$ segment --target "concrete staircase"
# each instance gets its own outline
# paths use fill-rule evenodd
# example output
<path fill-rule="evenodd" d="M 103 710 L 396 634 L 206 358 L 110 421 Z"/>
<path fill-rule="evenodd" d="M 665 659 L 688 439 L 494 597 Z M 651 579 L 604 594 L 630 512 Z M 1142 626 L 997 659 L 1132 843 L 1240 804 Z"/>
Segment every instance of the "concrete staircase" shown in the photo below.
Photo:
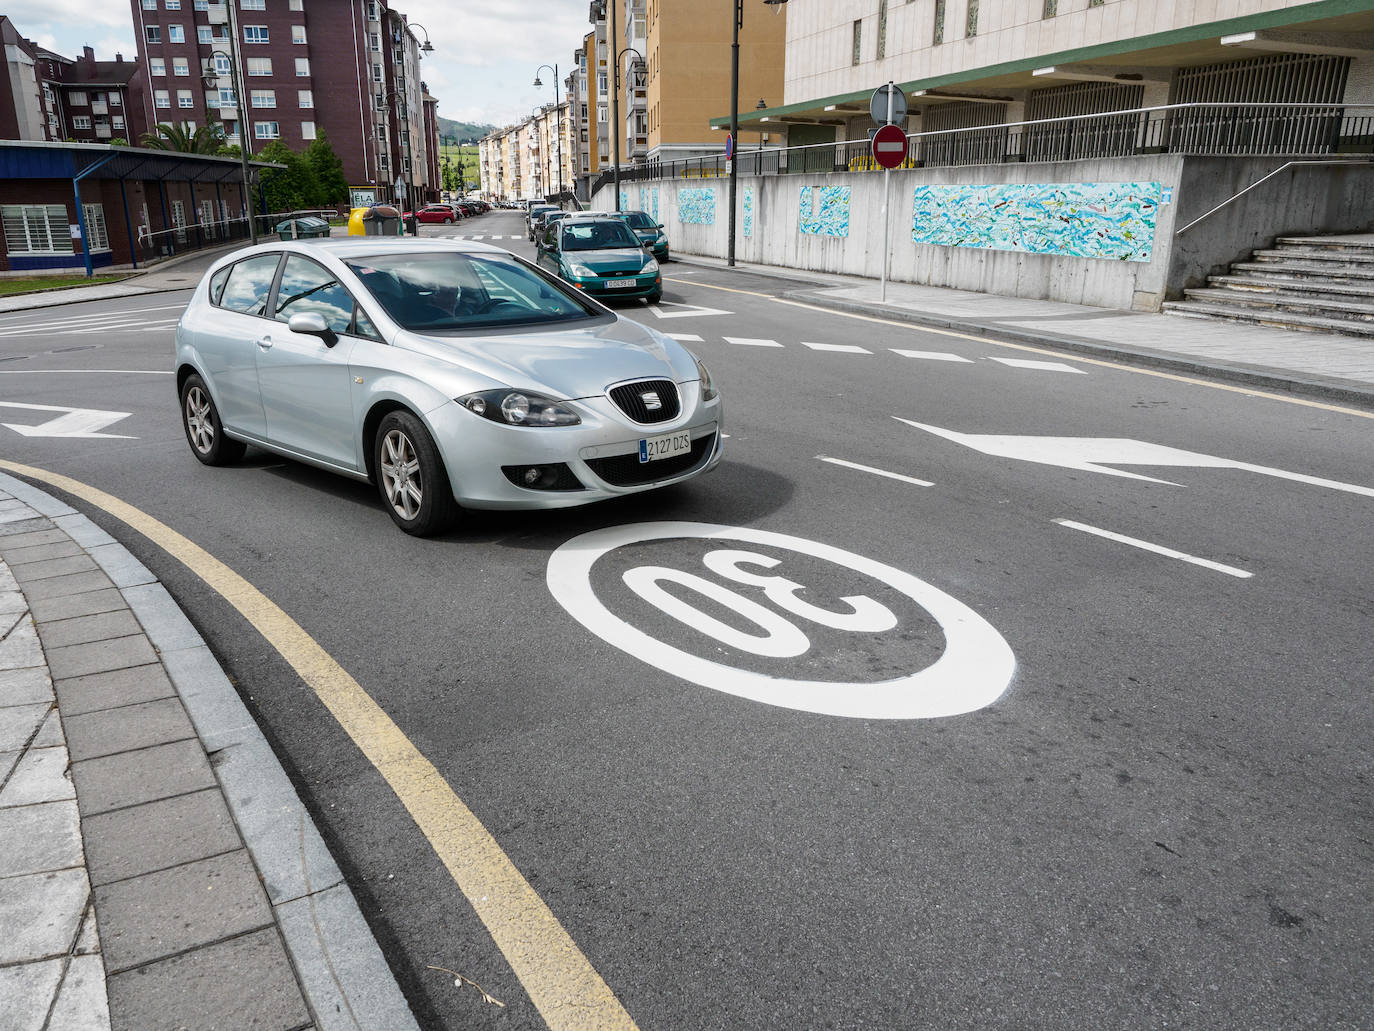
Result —
<path fill-rule="evenodd" d="M 1163 309 L 1172 314 L 1299 330 L 1327 332 L 1374 338 L 1374 234 L 1279 238 L 1275 249 L 1254 251 L 1250 261 L 1233 264 L 1228 275 L 1210 276 L 1207 287 L 1185 290 L 1185 301 L 1165 302 Z"/>

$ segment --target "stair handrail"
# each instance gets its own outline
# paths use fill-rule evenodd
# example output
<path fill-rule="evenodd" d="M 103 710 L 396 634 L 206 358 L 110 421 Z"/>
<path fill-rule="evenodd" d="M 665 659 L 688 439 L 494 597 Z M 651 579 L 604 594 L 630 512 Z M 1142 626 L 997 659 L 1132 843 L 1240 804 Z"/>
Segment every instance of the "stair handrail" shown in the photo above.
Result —
<path fill-rule="evenodd" d="M 1374 165 L 1374 161 L 1367 159 L 1337 160 L 1290 160 L 1244 188 L 1192 221 L 1175 231 L 1174 236 L 1178 237 L 1252 190 L 1291 167 L 1307 165 L 1322 166 L 1347 165 Z"/>

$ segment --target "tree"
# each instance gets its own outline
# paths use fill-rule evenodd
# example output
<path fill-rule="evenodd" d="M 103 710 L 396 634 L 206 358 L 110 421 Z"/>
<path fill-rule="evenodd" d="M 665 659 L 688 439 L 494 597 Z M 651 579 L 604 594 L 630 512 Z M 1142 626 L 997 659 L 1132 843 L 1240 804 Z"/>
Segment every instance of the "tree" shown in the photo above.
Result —
<path fill-rule="evenodd" d="M 159 123 L 153 132 L 145 133 L 140 136 L 140 145 L 146 148 L 197 154 L 217 155 L 223 152 L 225 135 L 223 124 L 212 122 L 192 130 L 188 122 L 177 123 Z"/>
<path fill-rule="evenodd" d="M 315 207 L 317 188 L 314 172 L 304 156 L 293 151 L 279 140 L 274 140 L 263 147 L 255 156 L 256 160 L 284 165 L 284 169 L 263 170 L 259 189 L 268 212 L 281 212 Z"/>
<path fill-rule="evenodd" d="M 316 182 L 312 205 L 320 208 L 345 203 L 349 197 L 348 183 L 343 171 L 342 162 L 330 145 L 324 130 L 319 130 L 316 137 L 306 149 L 304 156 Z"/>

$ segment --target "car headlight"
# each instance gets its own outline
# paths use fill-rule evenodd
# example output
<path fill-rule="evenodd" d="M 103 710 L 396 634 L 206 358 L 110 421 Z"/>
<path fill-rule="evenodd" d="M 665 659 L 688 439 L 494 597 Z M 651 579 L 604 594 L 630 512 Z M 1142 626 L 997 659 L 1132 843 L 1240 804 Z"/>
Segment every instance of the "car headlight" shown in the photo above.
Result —
<path fill-rule="evenodd" d="M 660 267 L 656 260 L 650 256 L 641 270 L 642 275 L 643 274 L 654 272 L 658 272 Z"/>
<path fill-rule="evenodd" d="M 598 274 L 589 267 L 583 264 L 577 263 L 573 263 L 568 266 L 571 275 L 582 278 L 595 278 Z"/>
<path fill-rule="evenodd" d="M 506 425 L 536 427 L 577 425 L 582 421 L 577 414 L 565 405 L 537 393 L 507 389 L 497 389 L 470 394 L 456 399 L 458 403 L 474 414 Z"/>
<path fill-rule="evenodd" d="M 718 396 L 718 392 L 715 388 L 708 370 L 700 358 L 693 356 L 699 375 L 703 401 L 710 401 Z"/>

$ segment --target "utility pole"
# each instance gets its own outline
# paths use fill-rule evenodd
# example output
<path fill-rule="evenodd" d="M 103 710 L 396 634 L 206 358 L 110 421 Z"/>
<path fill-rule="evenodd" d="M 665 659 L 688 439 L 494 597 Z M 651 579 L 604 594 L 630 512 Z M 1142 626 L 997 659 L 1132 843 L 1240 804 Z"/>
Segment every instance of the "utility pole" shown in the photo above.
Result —
<path fill-rule="evenodd" d="M 736 216 L 737 206 L 735 150 L 738 146 L 738 100 L 739 78 L 739 31 L 742 26 L 743 12 L 743 0 L 734 0 L 734 11 L 731 66 L 731 109 L 730 142 L 733 149 L 729 160 L 728 191 L 729 222 L 727 244 L 727 267 L 734 267 L 736 263 Z"/>
<path fill-rule="evenodd" d="M 241 53 L 241 44 L 235 4 L 229 0 L 227 6 L 230 32 L 230 54 L 236 100 L 236 112 L 238 117 L 245 211 L 248 221 L 251 244 L 258 244 L 258 236 L 250 186 L 249 158 L 251 153 L 250 146 L 250 126 L 246 120 L 247 108 L 246 86 Z"/>
<path fill-rule="evenodd" d="M 612 101 L 613 108 L 611 127 L 613 142 L 613 173 L 615 197 L 615 212 L 621 212 L 620 167 L 619 69 L 618 56 L 614 59 L 614 69 L 611 81 Z M 618 55 L 618 48 L 615 25 L 618 15 L 610 10 L 611 4 L 603 1 L 603 11 L 606 11 L 609 30 L 609 55 L 614 55 Z M 615 0 L 615 6 L 619 7 L 619 0 Z"/>

